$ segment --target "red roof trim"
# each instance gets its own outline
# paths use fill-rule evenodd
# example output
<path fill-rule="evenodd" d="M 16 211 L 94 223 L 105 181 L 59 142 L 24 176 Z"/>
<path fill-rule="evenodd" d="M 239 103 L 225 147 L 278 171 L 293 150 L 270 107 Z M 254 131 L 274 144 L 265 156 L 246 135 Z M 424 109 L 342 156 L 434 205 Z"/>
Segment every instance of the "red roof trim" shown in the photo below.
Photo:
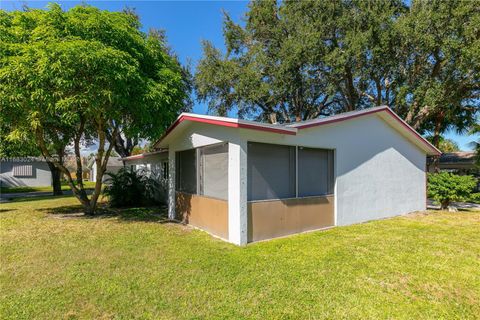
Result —
<path fill-rule="evenodd" d="M 284 134 L 295 135 L 296 132 L 279 128 L 273 128 L 242 123 L 232 122 L 222 120 L 203 118 L 186 115 L 182 115 L 167 129 L 163 136 L 159 139 L 157 143 L 161 141 L 183 121 L 190 121 L 210 124 L 228 127 L 250 129 L 264 131 L 277 133 Z"/>
<path fill-rule="evenodd" d="M 157 151 L 147 152 L 135 155 L 125 157 L 121 158 L 122 161 L 129 160 L 133 160 L 145 158 L 147 156 L 160 154 L 166 151 L 164 150 L 161 150 Z"/>
<path fill-rule="evenodd" d="M 329 120 L 327 117 L 325 121 L 309 123 L 303 125 L 299 125 L 295 126 L 295 128 L 302 129 L 313 127 L 321 125 L 333 123 L 342 121 L 367 115 L 379 112 L 386 110 L 390 110 L 387 107 L 368 111 L 360 113 L 354 113 L 348 116 L 340 117 L 332 119 Z"/>
<path fill-rule="evenodd" d="M 235 128 L 240 128 L 257 130 L 282 134 L 296 135 L 296 132 L 279 128 L 275 128 L 250 124 L 246 123 L 232 122 L 223 120 L 198 117 L 187 115 L 181 115 L 166 131 L 164 134 L 156 143 L 157 144 L 162 140 L 182 122 L 185 121 L 191 121 Z M 420 135 L 388 107 L 384 107 L 382 108 L 376 108 L 372 110 L 356 113 L 347 116 L 324 120 L 324 121 L 309 123 L 302 125 L 291 126 L 290 129 L 304 129 L 312 127 L 344 121 L 350 119 L 385 111 L 390 115 L 406 129 L 437 155 L 443 154 Z"/>
<path fill-rule="evenodd" d="M 210 124 L 229 127 L 238 128 L 250 129 L 276 133 L 294 135 L 297 133 L 291 130 L 287 130 L 280 128 L 275 128 L 244 123 L 235 122 L 231 122 L 222 120 L 203 118 L 196 117 L 185 115 L 178 120 L 181 121 L 187 120 L 191 121 Z"/>
<path fill-rule="evenodd" d="M 131 160 L 144 158 L 144 155 L 142 154 L 138 154 L 136 155 L 128 156 L 121 159 L 124 160 Z"/>
<path fill-rule="evenodd" d="M 424 138 L 415 130 L 411 127 L 404 121 L 394 112 L 389 108 L 387 108 L 383 110 L 385 110 L 405 128 L 412 133 L 428 147 L 437 155 L 439 156 L 443 153 L 439 150 Z"/>
<path fill-rule="evenodd" d="M 309 124 L 294 126 L 299 129 L 303 129 L 321 125 L 329 124 L 346 120 L 363 116 L 385 111 L 393 117 L 398 122 L 405 128 L 410 132 L 414 134 L 419 140 L 435 153 L 439 155 L 443 154 L 441 152 L 427 141 L 417 132 L 406 123 L 395 113 L 388 107 L 383 107 L 385 108 L 380 108 L 373 110 L 363 112 L 359 113 L 355 113 L 348 116 L 336 118 L 332 119 L 319 122 L 307 123 Z"/>

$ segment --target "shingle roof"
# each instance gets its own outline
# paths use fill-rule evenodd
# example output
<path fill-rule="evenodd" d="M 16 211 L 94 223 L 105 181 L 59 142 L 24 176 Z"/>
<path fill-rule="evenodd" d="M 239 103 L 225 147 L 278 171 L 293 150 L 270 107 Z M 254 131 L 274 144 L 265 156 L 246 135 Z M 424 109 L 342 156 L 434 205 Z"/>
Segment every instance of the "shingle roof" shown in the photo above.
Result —
<path fill-rule="evenodd" d="M 439 160 L 440 164 L 456 164 L 463 163 L 465 164 L 474 163 L 475 159 L 475 152 L 473 151 L 463 151 L 459 152 L 445 153 L 441 155 Z"/>

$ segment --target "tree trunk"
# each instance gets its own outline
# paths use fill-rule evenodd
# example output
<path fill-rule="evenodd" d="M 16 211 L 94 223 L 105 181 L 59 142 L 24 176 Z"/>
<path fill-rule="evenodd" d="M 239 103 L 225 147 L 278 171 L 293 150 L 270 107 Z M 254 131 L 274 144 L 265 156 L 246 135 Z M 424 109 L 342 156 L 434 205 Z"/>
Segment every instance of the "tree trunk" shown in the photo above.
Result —
<path fill-rule="evenodd" d="M 120 157 L 126 157 L 130 156 L 132 152 L 134 147 L 138 144 L 138 139 L 134 139 L 129 137 L 122 137 L 122 135 L 121 131 L 116 131 L 111 133 L 107 133 L 107 140 L 114 146 L 114 150 L 117 152 Z"/>
<path fill-rule="evenodd" d="M 61 186 L 61 171 L 55 166 L 53 162 L 47 161 L 51 174 L 52 178 L 53 194 L 55 196 L 59 195 L 63 195 L 63 194 Z"/>
<path fill-rule="evenodd" d="M 448 200 L 445 200 L 441 201 L 441 210 L 446 210 L 448 207 L 450 203 L 450 201 Z"/>
<path fill-rule="evenodd" d="M 437 116 L 437 121 L 435 125 L 432 141 L 432 143 L 437 149 L 439 148 L 440 140 L 440 118 L 439 120 Z M 434 169 L 435 174 L 440 172 L 439 163 L 439 156 L 433 156 L 433 160 L 432 164 Z"/>

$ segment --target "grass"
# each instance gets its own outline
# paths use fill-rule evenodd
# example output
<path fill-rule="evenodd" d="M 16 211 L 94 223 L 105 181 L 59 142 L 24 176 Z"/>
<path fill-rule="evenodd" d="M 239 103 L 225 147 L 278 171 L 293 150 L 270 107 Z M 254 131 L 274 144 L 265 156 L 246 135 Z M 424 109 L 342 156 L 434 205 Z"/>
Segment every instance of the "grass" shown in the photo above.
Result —
<path fill-rule="evenodd" d="M 76 199 L 64 198 L 1 204 L 0 318 L 5 319 L 135 319 L 280 319 L 413 319 L 478 319 L 480 312 L 480 212 L 429 212 L 305 234 L 239 247 L 234 246 L 211 237 L 206 233 L 176 224 L 166 223 L 159 215 L 159 209 L 132 209 L 95 218 L 86 218 L 74 215 L 79 209 Z"/>
<path fill-rule="evenodd" d="M 0 187 L 0 192 L 3 193 L 18 193 L 33 192 L 46 191 L 48 192 L 53 190 L 52 186 L 39 186 L 35 187 L 29 186 L 21 186 L 19 187 Z M 85 188 L 94 188 L 95 184 L 95 182 L 89 181 L 84 181 L 84 184 Z M 62 190 L 70 190 L 70 188 L 66 182 L 62 183 Z"/>

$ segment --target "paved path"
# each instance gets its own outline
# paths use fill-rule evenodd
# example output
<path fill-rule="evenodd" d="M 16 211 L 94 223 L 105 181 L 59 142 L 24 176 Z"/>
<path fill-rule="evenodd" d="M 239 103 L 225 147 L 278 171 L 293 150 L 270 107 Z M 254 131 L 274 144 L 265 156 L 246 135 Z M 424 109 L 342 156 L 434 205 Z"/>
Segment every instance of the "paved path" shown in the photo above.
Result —
<path fill-rule="evenodd" d="M 457 209 L 467 209 L 480 210 L 480 204 L 471 203 L 465 202 L 453 202 L 449 205 L 452 207 L 453 207 Z M 433 204 L 433 201 L 429 199 L 428 198 L 427 207 L 429 209 L 439 210 L 440 209 L 440 205 Z"/>

